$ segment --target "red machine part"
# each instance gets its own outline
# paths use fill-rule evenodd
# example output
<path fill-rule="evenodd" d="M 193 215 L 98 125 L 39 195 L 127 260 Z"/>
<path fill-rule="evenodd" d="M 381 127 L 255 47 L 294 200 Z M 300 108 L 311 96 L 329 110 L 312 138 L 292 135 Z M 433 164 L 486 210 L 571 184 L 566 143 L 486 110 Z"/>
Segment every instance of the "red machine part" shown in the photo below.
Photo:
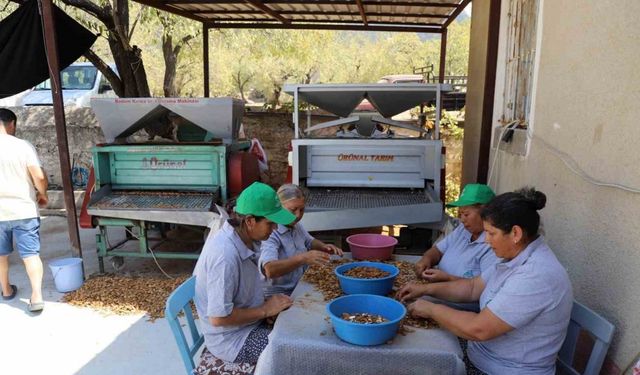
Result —
<path fill-rule="evenodd" d="M 94 169 L 95 168 L 91 167 L 89 177 L 86 188 L 85 193 L 82 204 L 79 221 L 80 227 L 87 229 L 94 228 L 95 226 L 93 222 L 92 217 L 88 214 L 87 207 L 91 197 L 91 194 L 93 190 L 95 185 L 95 180 Z"/>
<path fill-rule="evenodd" d="M 228 198 L 232 198 L 238 196 L 244 189 L 252 183 L 259 180 L 260 176 L 257 157 L 251 153 L 242 151 L 240 152 L 232 152 L 228 155 L 227 172 Z"/>

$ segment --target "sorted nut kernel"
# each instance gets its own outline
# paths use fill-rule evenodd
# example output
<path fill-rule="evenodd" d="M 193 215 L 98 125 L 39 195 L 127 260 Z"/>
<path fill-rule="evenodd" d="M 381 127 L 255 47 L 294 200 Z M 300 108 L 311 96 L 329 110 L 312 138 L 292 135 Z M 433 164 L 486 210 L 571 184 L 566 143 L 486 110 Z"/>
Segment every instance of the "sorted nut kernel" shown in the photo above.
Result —
<path fill-rule="evenodd" d="M 375 267 L 369 267 L 363 266 L 365 267 L 355 267 L 348 270 L 343 273 L 345 276 L 363 279 L 373 279 L 382 278 L 386 277 L 390 275 L 390 273 Z"/>
<path fill-rule="evenodd" d="M 341 317 L 344 320 L 351 322 L 363 324 L 378 324 L 383 323 L 388 321 L 387 319 L 380 315 L 371 314 L 367 313 L 356 313 L 352 314 L 348 313 L 343 313 Z"/>

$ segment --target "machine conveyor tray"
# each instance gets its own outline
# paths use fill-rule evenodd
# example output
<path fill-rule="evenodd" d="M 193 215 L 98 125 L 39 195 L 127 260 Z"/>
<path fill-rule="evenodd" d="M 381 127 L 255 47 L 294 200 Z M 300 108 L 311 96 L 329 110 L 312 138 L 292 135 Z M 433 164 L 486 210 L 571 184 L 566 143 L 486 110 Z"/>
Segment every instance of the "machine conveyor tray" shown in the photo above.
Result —
<path fill-rule="evenodd" d="M 171 223 L 190 225 L 207 226 L 219 215 L 215 209 L 215 203 L 218 199 L 218 193 L 150 191 L 113 191 L 108 184 L 92 195 L 88 208 L 88 213 L 93 216 Z"/>

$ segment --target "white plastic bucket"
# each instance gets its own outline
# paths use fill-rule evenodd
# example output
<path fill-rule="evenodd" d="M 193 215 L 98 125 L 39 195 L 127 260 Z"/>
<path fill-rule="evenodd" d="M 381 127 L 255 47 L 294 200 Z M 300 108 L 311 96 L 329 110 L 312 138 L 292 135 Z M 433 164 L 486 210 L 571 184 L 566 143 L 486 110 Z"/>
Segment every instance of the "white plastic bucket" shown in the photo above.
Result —
<path fill-rule="evenodd" d="M 63 293 L 70 292 L 78 289 L 83 285 L 82 258 L 62 258 L 50 262 L 49 266 L 51 270 L 57 291 Z"/>

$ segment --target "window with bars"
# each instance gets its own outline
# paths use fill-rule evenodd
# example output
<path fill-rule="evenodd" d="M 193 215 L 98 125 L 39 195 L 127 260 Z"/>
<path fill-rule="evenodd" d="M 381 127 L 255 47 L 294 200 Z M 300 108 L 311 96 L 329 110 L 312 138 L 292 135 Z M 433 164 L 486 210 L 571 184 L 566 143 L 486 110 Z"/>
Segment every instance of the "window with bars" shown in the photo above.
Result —
<path fill-rule="evenodd" d="M 532 86 L 536 47 L 537 23 L 539 0 L 509 0 L 509 6 L 507 30 L 506 57 L 504 97 L 501 121 L 504 125 L 517 125 L 522 128 L 526 128 L 529 124 L 532 96 Z"/>

